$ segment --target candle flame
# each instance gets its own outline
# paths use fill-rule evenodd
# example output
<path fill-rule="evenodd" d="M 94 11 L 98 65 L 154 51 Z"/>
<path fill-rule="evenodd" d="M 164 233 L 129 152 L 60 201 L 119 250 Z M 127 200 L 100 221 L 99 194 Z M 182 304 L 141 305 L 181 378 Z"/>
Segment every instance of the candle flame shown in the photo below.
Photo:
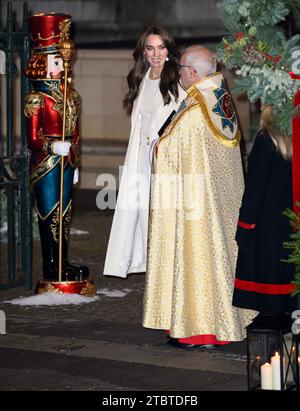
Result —
<path fill-rule="evenodd" d="M 276 357 L 279 357 L 279 353 L 277 351 L 275 354 Z"/>

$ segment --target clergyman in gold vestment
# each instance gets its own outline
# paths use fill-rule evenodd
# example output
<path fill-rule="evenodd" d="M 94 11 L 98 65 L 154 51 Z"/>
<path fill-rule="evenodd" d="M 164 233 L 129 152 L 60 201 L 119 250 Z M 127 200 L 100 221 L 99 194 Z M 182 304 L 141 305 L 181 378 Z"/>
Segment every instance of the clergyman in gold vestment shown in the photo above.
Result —
<path fill-rule="evenodd" d="M 207 49 L 199 46 L 194 46 L 187 49 L 183 54 L 180 61 L 180 72 L 182 84 L 187 91 L 187 97 L 182 103 L 170 124 L 164 131 L 157 143 L 154 152 L 153 173 L 151 187 L 151 203 L 148 245 L 148 259 L 144 300 L 144 310 L 143 327 L 166 330 L 180 344 L 223 344 L 244 339 L 246 327 L 256 315 L 255 311 L 239 309 L 232 306 L 232 298 L 237 252 L 235 237 L 238 215 L 244 188 L 242 165 L 239 146 L 240 134 L 237 118 L 221 72 L 216 72 L 215 55 Z"/>

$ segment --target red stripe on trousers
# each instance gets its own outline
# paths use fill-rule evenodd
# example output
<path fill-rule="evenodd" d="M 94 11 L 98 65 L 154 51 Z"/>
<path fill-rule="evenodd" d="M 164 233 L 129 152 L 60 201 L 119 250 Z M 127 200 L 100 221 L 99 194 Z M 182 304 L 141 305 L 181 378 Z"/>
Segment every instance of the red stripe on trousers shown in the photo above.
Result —
<path fill-rule="evenodd" d="M 260 293 L 261 294 L 269 294 L 278 295 L 289 294 L 294 291 L 295 287 L 295 285 L 291 284 L 271 284 L 259 283 L 237 279 L 235 281 L 234 287 L 241 290 Z"/>
<path fill-rule="evenodd" d="M 256 225 L 257 224 L 249 224 L 239 220 L 238 222 L 238 226 L 239 226 L 245 229 L 254 229 Z"/>

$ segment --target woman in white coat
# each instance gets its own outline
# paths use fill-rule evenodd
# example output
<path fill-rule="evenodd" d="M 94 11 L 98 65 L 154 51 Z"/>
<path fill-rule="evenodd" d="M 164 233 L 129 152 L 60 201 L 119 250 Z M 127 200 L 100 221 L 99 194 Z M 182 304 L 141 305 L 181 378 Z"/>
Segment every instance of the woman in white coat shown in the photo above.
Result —
<path fill-rule="evenodd" d="M 131 113 L 131 132 L 119 189 L 118 198 L 113 221 L 108 245 L 104 269 L 104 275 L 108 275 L 126 278 L 129 273 L 146 272 L 149 200 L 151 171 L 152 149 L 158 137 L 158 132 L 174 110 L 176 111 L 181 101 L 185 97 L 185 93 L 179 84 L 179 52 L 171 35 L 161 26 L 152 25 L 145 28 L 138 41 L 133 54 L 135 63 L 127 78 L 129 89 L 122 104 L 129 115 Z"/>

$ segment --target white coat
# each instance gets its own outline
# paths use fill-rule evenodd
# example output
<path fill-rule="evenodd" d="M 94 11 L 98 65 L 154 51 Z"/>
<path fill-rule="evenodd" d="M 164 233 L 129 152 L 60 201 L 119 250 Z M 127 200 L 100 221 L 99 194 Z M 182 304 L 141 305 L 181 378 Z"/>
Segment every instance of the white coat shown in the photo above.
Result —
<path fill-rule="evenodd" d="M 151 168 L 152 152 L 152 148 L 158 137 L 158 131 L 172 112 L 178 108 L 181 101 L 186 95 L 185 91 L 179 87 L 179 97 L 177 103 L 170 93 L 171 99 L 169 105 L 164 105 L 163 99 L 159 87 L 155 95 L 152 113 L 152 118 L 149 132 L 150 144 L 147 149 L 148 153 L 142 152 L 146 148 L 141 145 L 140 137 L 141 123 L 140 105 L 143 97 L 145 86 L 145 79 L 149 78 L 150 68 L 144 78 L 141 84 L 139 93 L 134 103 L 131 119 L 131 129 L 128 147 L 125 159 L 124 167 L 120 183 L 117 203 L 114 215 L 107 251 L 103 275 L 108 275 L 126 278 L 128 273 L 146 272 L 147 250 L 148 214 L 149 204 L 149 191 Z M 138 178 L 139 173 L 145 173 L 145 168 L 147 175 L 147 181 Z M 142 195 L 143 209 L 137 204 L 136 199 Z M 148 163 L 143 165 L 143 171 L 141 171 L 139 165 L 142 161 Z"/>

